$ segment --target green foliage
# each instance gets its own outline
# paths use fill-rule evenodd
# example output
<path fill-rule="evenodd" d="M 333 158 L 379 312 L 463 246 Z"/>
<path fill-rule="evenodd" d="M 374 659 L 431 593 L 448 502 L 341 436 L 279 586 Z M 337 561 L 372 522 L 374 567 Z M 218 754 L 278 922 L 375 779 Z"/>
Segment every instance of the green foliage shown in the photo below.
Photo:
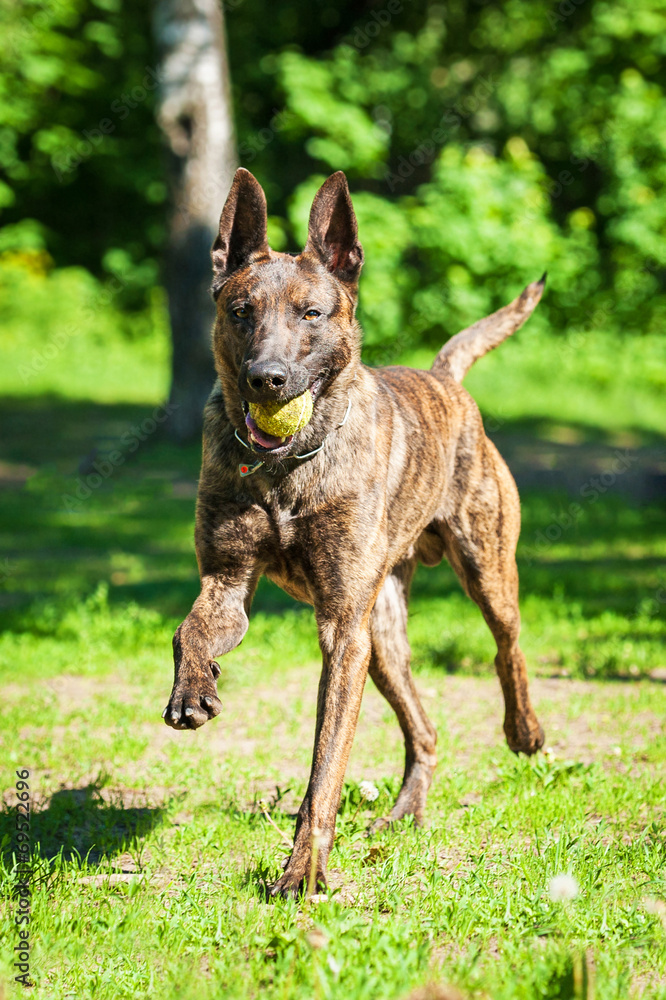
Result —
<path fill-rule="evenodd" d="M 362 83 L 354 78 L 353 56 L 350 50 L 343 48 L 340 53 L 340 58 L 331 64 L 307 59 L 292 51 L 285 52 L 280 61 L 282 83 L 289 95 L 289 111 L 295 116 L 295 123 L 288 129 L 296 140 L 302 142 L 306 136 L 311 136 L 305 143 L 306 150 L 314 159 L 323 161 L 332 169 L 352 169 L 357 172 L 371 172 L 374 163 L 385 161 L 388 143 L 386 134 L 364 109 L 365 95 Z"/>
<path fill-rule="evenodd" d="M 16 252 L 25 250 L 31 237 L 23 221 L 27 218 L 42 234 L 45 247 L 59 266 L 77 264 L 102 277 L 121 276 L 121 301 L 125 308 L 140 308 L 158 273 L 158 256 L 164 241 L 164 203 L 167 195 L 161 171 L 159 133 L 154 117 L 156 60 L 151 47 L 147 7 L 108 0 L 62 0 L 44 4 L 29 0 L 18 0 L 3 6 L 0 23 L 2 58 L 0 62 L 0 177 L 0 205 L 5 207 L 3 245 L 11 235 Z"/>
<path fill-rule="evenodd" d="M 362 283 L 362 312 L 370 360 L 389 360 L 424 344 L 438 343 L 548 270 L 550 281 L 540 316 L 555 330 L 662 331 L 665 319 L 666 105 L 661 76 L 666 16 L 661 0 L 595 0 L 562 6 L 549 0 L 429 5 L 423 0 L 365 8 L 346 2 L 319 9 L 298 3 L 277 11 L 265 0 L 227 4 L 225 10 L 241 162 L 266 185 L 278 247 L 302 243 L 305 205 L 317 182 L 334 168 L 348 171 L 358 207 L 367 262 Z M 165 199 L 159 133 L 153 117 L 156 58 L 152 48 L 148 7 L 119 0 L 62 0 L 44 7 L 22 0 L 3 9 L 4 62 L 0 77 L 0 199 L 5 207 L 0 243 L 19 253 L 34 246 L 35 234 L 58 266 L 81 265 L 104 280 L 119 279 L 118 307 L 141 309 L 158 277 L 157 263 L 164 243 Z"/>
<path fill-rule="evenodd" d="M 480 317 L 503 305 L 527 283 L 540 277 L 540 269 L 548 270 L 549 279 L 544 311 L 557 329 L 557 318 L 566 323 L 566 310 L 591 292 L 589 284 L 596 262 L 596 249 L 585 230 L 562 231 L 549 216 L 547 202 L 540 190 L 544 170 L 520 140 L 512 140 L 506 158 L 494 159 L 480 147 L 472 147 L 465 156 L 458 146 L 446 147 L 435 165 L 432 181 L 418 189 L 418 203 L 412 210 L 415 246 L 419 255 L 419 287 L 413 298 L 418 340 L 427 332 L 431 342 L 443 342 L 449 332 L 464 326 L 471 315 Z"/>
<path fill-rule="evenodd" d="M 52 637 L 65 642 L 76 640 L 89 652 L 93 647 L 102 655 L 112 655 L 120 646 L 134 653 L 144 644 L 158 644 L 163 638 L 164 622 L 162 617 L 155 611 L 130 602 L 120 610 L 110 608 L 108 601 L 109 587 L 107 581 L 99 582 L 96 589 L 83 601 L 71 599 L 63 605 L 63 602 L 47 601 L 33 609 L 23 621 L 23 628 L 35 635 Z"/>
<path fill-rule="evenodd" d="M 665 308 L 664 171 L 666 101 L 657 75 L 666 15 L 661 4 L 650 0 L 637 5 L 594 2 L 562 12 L 556 4 L 524 3 L 475 5 L 459 2 L 423 11 L 412 5 L 392 18 L 385 11 L 384 30 L 367 32 L 362 24 L 322 59 L 289 52 L 280 57 L 281 82 L 289 109 L 311 136 L 305 148 L 315 161 L 344 167 L 362 184 L 374 177 L 373 190 L 385 201 L 396 202 L 409 224 L 402 253 L 393 263 L 393 282 L 384 268 L 386 284 L 402 281 L 401 310 L 390 304 L 388 326 L 378 322 L 371 309 L 363 313 L 371 344 L 381 338 L 395 354 L 393 314 L 400 312 L 403 334 L 412 344 L 439 340 L 505 300 L 542 270 L 550 272 L 549 292 L 541 311 L 554 328 L 601 326 L 636 331 L 662 328 Z M 345 147 L 340 146 L 338 122 L 348 122 Z M 365 294 L 374 296 L 374 276 L 365 274 Z M 317 81 L 306 103 L 303 91 L 312 76 Z M 359 137 L 364 123 L 367 143 Z"/>
<path fill-rule="evenodd" d="M 41 231 L 25 224 L 19 228 L 23 249 L 16 249 L 18 226 L 0 230 L 0 310 L 3 316 L 2 340 L 4 363 L 0 378 L 0 389 L 6 393 L 30 396 L 54 392 L 72 398 L 94 398 L 112 400 L 163 400 L 168 388 L 169 333 L 164 291 L 158 287 L 150 288 L 142 310 L 129 312 L 123 306 L 124 280 L 117 276 L 100 280 L 81 266 L 53 268 L 53 261 L 45 249 Z M 10 231 L 12 249 L 3 249 L 1 237 Z M 131 355 L 133 378 L 128 380 L 128 359 Z"/>

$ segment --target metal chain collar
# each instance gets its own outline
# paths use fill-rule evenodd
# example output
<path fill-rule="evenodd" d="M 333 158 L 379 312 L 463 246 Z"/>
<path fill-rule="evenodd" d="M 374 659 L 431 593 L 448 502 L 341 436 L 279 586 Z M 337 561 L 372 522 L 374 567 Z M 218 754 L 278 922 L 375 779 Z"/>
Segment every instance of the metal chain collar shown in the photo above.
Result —
<path fill-rule="evenodd" d="M 259 459 L 252 464 L 240 463 L 238 468 L 241 479 L 251 475 L 264 465 L 264 461 Z M 331 432 L 324 437 L 319 447 L 307 453 L 300 455 L 291 455 L 285 457 L 287 458 L 294 458 L 300 461 L 311 457 L 321 451 L 327 438 Z M 346 424 L 352 405 L 351 398 L 349 398 L 348 406 L 344 417 L 340 424 L 334 429 L 336 430 L 342 427 Z M 250 445 L 241 438 L 236 427 L 233 432 L 237 440 L 248 450 L 253 450 Z"/>

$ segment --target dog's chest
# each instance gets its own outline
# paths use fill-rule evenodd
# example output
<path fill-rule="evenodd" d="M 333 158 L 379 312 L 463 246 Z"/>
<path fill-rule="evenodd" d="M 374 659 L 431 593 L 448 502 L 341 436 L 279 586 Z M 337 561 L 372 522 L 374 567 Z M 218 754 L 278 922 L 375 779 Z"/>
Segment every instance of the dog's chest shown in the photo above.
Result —
<path fill-rule="evenodd" d="M 310 530 L 312 517 L 299 509 L 299 504 L 291 505 L 282 498 L 280 503 L 277 499 L 265 504 L 264 509 L 270 525 L 270 530 L 264 554 L 264 571 L 267 577 L 296 599 L 312 604 L 312 593 L 309 568 L 311 552 Z"/>
<path fill-rule="evenodd" d="M 292 546 L 298 534 L 299 519 L 289 505 L 284 505 L 278 502 L 274 502 L 267 505 L 267 512 L 274 541 L 278 550 L 286 550 Z"/>
<path fill-rule="evenodd" d="M 305 539 L 300 520 L 291 510 L 277 507 L 268 513 L 272 529 L 272 539 L 266 555 L 265 573 L 270 579 L 297 600 L 311 603 L 312 599 L 307 570 L 304 558 Z"/>

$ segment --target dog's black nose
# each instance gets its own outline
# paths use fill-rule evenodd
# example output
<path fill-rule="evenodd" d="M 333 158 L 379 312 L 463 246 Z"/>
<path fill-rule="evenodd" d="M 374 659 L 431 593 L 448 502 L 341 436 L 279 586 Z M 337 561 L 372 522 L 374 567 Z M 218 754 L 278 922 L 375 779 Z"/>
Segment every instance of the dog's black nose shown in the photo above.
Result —
<path fill-rule="evenodd" d="M 287 383 L 288 373 L 284 365 L 276 361 L 260 361 L 248 365 L 246 372 L 246 379 L 248 386 L 256 391 L 260 391 L 266 389 L 280 389 Z"/>

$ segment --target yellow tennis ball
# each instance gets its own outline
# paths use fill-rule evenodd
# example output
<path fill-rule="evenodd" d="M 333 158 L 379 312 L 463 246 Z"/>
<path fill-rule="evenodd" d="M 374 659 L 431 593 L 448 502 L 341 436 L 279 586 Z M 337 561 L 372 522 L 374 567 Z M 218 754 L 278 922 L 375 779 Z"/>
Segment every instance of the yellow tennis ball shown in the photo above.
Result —
<path fill-rule="evenodd" d="M 276 400 L 258 404 L 253 402 L 249 404 L 250 415 L 260 429 L 276 437 L 285 437 L 293 434 L 305 427 L 312 417 L 313 409 L 313 402 L 311 392 L 307 390 L 303 394 L 287 402 Z"/>

